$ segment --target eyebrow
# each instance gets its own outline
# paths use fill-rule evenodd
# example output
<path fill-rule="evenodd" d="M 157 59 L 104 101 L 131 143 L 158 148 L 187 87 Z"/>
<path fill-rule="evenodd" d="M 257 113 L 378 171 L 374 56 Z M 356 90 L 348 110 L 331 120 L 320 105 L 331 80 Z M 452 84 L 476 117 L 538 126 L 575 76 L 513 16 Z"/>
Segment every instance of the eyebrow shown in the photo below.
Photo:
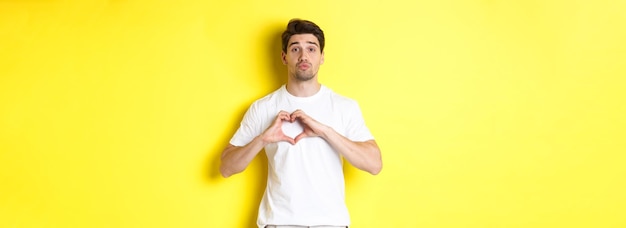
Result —
<path fill-rule="evenodd" d="M 314 44 L 314 45 L 319 47 L 319 46 L 316 42 L 310 41 L 306 41 L 306 43 L 313 44 Z M 299 42 L 295 41 L 297 42 L 293 42 L 288 45 L 289 47 L 295 44 L 299 44 Z"/>

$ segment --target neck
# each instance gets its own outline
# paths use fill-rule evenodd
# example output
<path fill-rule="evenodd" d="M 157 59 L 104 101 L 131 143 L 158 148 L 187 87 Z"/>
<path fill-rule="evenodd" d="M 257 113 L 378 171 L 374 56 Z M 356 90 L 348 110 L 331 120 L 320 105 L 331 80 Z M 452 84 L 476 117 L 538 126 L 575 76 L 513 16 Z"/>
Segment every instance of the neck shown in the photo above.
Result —
<path fill-rule="evenodd" d="M 307 97 L 315 95 L 320 89 L 321 88 L 321 84 L 316 80 L 302 81 L 293 80 L 289 79 L 286 85 L 286 88 L 289 93 L 294 96 L 299 97 Z"/>

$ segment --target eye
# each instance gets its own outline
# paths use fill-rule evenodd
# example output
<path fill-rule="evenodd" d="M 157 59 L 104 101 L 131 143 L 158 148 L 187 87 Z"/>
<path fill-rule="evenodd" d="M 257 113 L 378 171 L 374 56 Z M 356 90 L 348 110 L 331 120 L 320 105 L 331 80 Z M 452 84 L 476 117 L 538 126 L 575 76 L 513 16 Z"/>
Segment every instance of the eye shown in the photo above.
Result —
<path fill-rule="evenodd" d="M 298 52 L 300 49 L 296 47 L 294 48 L 292 48 L 292 52 Z"/>
<path fill-rule="evenodd" d="M 309 50 L 308 48 L 309 52 L 315 52 L 315 48 L 309 48 Z"/>

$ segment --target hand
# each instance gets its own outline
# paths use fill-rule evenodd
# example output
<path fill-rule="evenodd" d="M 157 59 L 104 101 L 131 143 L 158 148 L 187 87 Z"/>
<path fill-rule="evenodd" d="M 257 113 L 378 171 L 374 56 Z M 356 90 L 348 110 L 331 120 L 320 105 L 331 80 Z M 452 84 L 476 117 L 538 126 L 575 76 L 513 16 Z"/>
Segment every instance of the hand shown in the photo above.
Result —
<path fill-rule="evenodd" d="M 270 127 L 263 132 L 261 136 L 262 140 L 266 143 L 273 143 L 281 141 L 286 141 L 293 145 L 297 141 L 283 133 L 282 129 L 282 125 L 283 121 L 287 121 L 292 122 L 291 118 L 289 113 L 285 111 L 280 111 Z"/>
<path fill-rule="evenodd" d="M 290 122 L 298 121 L 302 124 L 304 131 L 295 137 L 295 143 L 296 143 L 303 138 L 308 137 L 321 137 L 324 135 L 324 131 L 327 127 L 309 116 L 303 111 L 299 109 L 290 114 Z"/>

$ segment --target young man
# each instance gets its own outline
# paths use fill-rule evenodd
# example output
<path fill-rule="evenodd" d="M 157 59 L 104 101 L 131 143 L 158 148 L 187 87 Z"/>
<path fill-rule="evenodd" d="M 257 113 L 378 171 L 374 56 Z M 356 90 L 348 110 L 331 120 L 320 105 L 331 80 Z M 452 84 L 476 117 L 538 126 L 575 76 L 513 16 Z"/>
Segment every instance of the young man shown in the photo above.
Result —
<path fill-rule="evenodd" d="M 348 211 L 345 204 L 342 158 L 354 166 L 375 175 L 381 171 L 382 163 L 380 150 L 363 120 L 359 106 L 355 101 L 337 94 L 317 81 L 319 67 L 324 61 L 324 47 L 325 41 L 323 31 L 314 23 L 306 20 L 292 19 L 282 35 L 282 60 L 289 70 L 287 84 L 270 94 L 254 102 L 246 113 L 239 128 L 222 154 L 220 171 L 225 178 L 243 171 L 257 154 L 264 148 L 269 162 L 267 186 L 260 205 L 257 223 L 259 227 L 348 227 L 350 222 Z"/>

